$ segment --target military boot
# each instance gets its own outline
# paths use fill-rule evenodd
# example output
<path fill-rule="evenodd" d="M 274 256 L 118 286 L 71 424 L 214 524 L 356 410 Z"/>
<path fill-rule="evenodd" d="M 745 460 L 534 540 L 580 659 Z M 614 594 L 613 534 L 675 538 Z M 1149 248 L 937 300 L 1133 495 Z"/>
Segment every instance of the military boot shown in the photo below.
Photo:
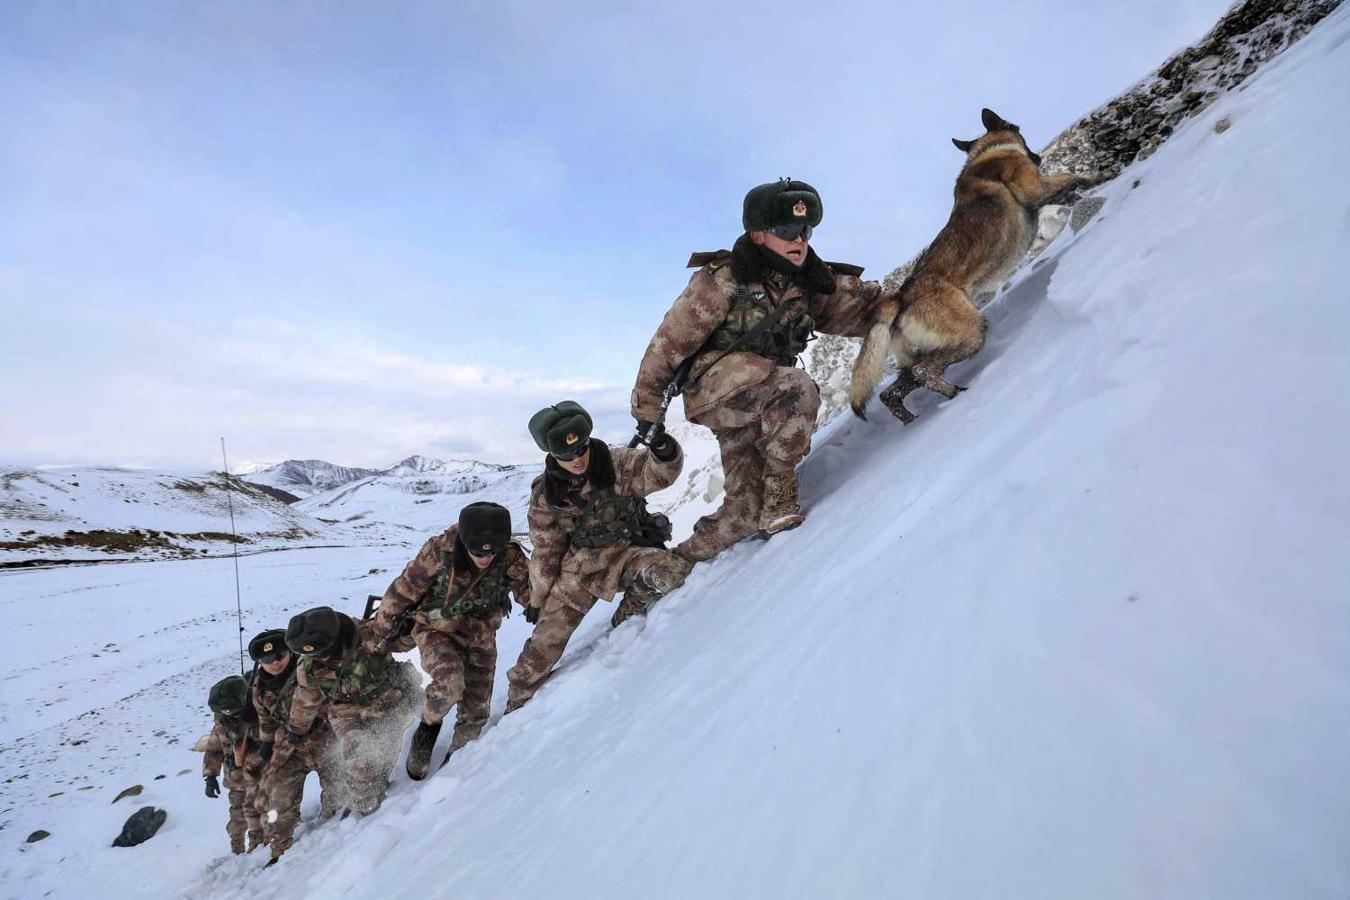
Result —
<path fill-rule="evenodd" d="M 760 531 L 763 535 L 768 536 L 798 527 L 805 520 L 798 504 L 798 481 L 795 469 L 783 473 L 771 473 L 765 475 L 763 490 L 763 503 L 759 521 Z"/>
<path fill-rule="evenodd" d="M 423 780 L 427 775 L 434 746 L 442 726 L 440 721 L 433 724 L 421 722 L 414 733 L 407 759 L 406 766 L 407 773 L 410 779 L 417 781 Z"/>
<path fill-rule="evenodd" d="M 625 590 L 622 598 L 611 619 L 612 628 L 616 628 L 624 622 L 635 615 L 645 615 L 650 604 L 663 594 L 645 580 L 645 572 L 639 574 L 635 579 Z"/>

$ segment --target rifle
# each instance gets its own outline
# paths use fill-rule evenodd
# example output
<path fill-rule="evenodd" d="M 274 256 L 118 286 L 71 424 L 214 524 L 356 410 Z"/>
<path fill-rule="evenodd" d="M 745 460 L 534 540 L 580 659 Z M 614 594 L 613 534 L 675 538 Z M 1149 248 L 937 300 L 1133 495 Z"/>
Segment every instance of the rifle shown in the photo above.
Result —
<path fill-rule="evenodd" d="M 387 635 L 375 644 L 375 651 L 379 653 L 387 652 L 389 644 L 406 636 L 411 630 L 419 606 L 415 604 L 410 606 L 394 618 L 390 625 L 390 630 Z M 374 611 L 382 599 L 382 595 L 368 595 L 364 612 L 363 620 L 370 620 Z"/>
<path fill-rule="evenodd" d="M 648 445 L 662 433 L 669 406 L 675 397 L 682 393 L 697 353 L 688 358 L 675 370 L 672 380 L 663 392 L 662 400 L 655 418 L 645 429 L 640 428 L 628 444 L 628 448 L 635 448 L 641 444 Z"/>

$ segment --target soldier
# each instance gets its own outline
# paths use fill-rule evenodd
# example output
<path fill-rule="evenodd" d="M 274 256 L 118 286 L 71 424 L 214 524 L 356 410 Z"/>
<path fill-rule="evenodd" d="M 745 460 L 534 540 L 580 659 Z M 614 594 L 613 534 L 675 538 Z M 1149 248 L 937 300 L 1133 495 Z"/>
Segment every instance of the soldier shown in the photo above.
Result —
<path fill-rule="evenodd" d="M 386 591 L 368 630 L 378 647 L 399 636 L 409 624 L 424 669 L 431 677 L 421 721 L 414 734 L 406 765 L 410 779 L 425 779 L 437 736 L 451 707 L 458 707 L 449 755 L 479 735 L 489 716 L 497 656 L 496 633 L 511 607 L 510 594 L 523 606 L 530 602 L 529 560 L 520 545 L 512 541 L 510 511 L 497 503 L 477 502 L 462 508 L 456 524 L 428 540 Z"/>
<path fill-rule="evenodd" d="M 250 699 L 248 680 L 236 674 L 221 680 L 210 688 L 208 703 L 214 714 L 213 728 L 207 740 L 203 768 L 206 796 L 214 799 L 220 795 L 219 777 L 223 767 L 229 798 L 229 816 L 226 827 L 233 853 L 240 854 L 252 850 L 264 842 L 264 835 L 256 805 L 259 774 L 265 761 L 257 741 L 257 718 Z"/>
<path fill-rule="evenodd" d="M 564 401 L 535 413 L 528 426 L 538 446 L 547 453 L 544 472 L 533 482 L 527 522 L 533 550 L 530 566 L 531 596 L 525 618 L 536 625 L 515 666 L 509 672 L 508 713 L 533 696 L 563 652 L 570 637 L 598 598 L 609 600 L 622 589 L 625 598 L 611 621 L 616 625 L 683 583 L 691 568 L 689 561 L 663 548 L 669 536 L 669 521 L 648 513 L 643 498 L 672 484 L 682 470 L 683 454 L 678 444 L 668 433 L 655 437 L 646 449 L 610 448 L 601 440 L 591 438 L 592 418 L 578 403 Z"/>
<path fill-rule="evenodd" d="M 404 732 L 420 708 L 422 697 L 420 678 L 411 663 L 395 661 L 389 653 L 375 650 L 365 633 L 366 625 L 328 607 L 318 607 L 292 617 L 284 636 L 289 650 L 301 656 L 296 673 L 296 685 L 285 728 L 286 740 L 274 739 L 274 749 L 268 769 L 271 778 L 304 741 L 322 715 L 326 715 L 335 737 L 337 763 L 345 770 L 343 806 L 361 815 L 372 813 L 381 805 L 388 786 L 389 774 L 397 760 Z"/>
<path fill-rule="evenodd" d="M 257 806 L 271 853 L 270 866 L 291 846 L 295 829 L 298 824 L 305 779 L 311 770 L 319 772 L 321 818 L 326 819 L 337 811 L 341 793 L 341 769 L 332 758 L 335 740 L 326 719 L 319 719 L 288 756 L 275 767 L 269 766 L 259 788 Z M 249 654 L 256 664 L 252 687 L 252 701 L 258 717 L 258 735 L 264 758 L 273 756 L 276 739 L 286 740 L 284 728 L 295 691 L 298 657 L 287 649 L 284 630 L 273 629 L 259 633 L 249 644 Z"/>
<path fill-rule="evenodd" d="M 686 418 L 711 429 L 718 440 L 724 473 L 724 502 L 718 510 L 696 522 L 694 533 L 675 550 L 691 561 L 707 560 L 756 531 L 768 536 L 802 524 L 795 465 L 808 453 L 820 401 L 818 387 L 795 361 L 815 332 L 851 336 L 865 336 L 882 293 L 879 283 L 860 281 L 861 267 L 822 262 L 808 243 L 823 214 L 819 194 L 806 182 L 784 180 L 755 187 L 743 199 L 744 232 L 729 251 L 693 254 L 688 265 L 700 268 L 664 318 L 642 357 L 630 406 L 642 433 L 657 419 L 663 394 L 683 362 L 691 361 L 683 391 Z"/>

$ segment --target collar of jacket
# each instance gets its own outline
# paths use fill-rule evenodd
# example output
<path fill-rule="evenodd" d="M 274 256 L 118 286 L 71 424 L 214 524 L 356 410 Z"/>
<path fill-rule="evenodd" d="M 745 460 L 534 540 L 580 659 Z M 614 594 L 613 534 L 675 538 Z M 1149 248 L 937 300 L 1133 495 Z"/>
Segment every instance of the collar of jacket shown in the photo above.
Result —
<path fill-rule="evenodd" d="M 544 495 L 549 505 L 556 508 L 573 504 L 569 500 L 569 496 L 577 493 L 588 484 L 594 489 L 611 489 L 616 484 L 616 475 L 609 447 L 602 441 L 596 438 L 590 438 L 590 461 L 586 472 L 581 475 L 573 475 L 562 468 L 551 455 L 547 457 L 545 464 Z"/>
<path fill-rule="evenodd" d="M 742 234 L 733 245 L 730 264 L 733 277 L 740 284 L 763 283 L 777 267 L 770 264 L 771 260 L 765 258 L 773 251 L 763 250 L 751 240 L 749 234 Z M 836 286 L 834 272 L 819 258 L 814 249 L 808 246 L 807 260 L 799 267 L 793 267 L 786 259 L 782 260 L 782 270 L 804 293 L 819 295 L 833 294 Z"/>

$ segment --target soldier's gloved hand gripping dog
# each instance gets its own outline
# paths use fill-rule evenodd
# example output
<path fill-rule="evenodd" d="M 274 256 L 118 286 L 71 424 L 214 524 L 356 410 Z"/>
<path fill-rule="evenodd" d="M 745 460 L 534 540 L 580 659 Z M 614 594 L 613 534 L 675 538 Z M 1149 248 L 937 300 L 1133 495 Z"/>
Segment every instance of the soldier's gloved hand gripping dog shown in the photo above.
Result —
<path fill-rule="evenodd" d="M 754 532 L 770 535 L 802 524 L 795 465 L 808 453 L 820 403 L 819 389 L 796 361 L 816 332 L 857 337 L 866 335 L 883 294 L 879 283 L 860 280 L 861 267 L 821 261 L 809 243 L 824 214 L 819 193 L 808 183 L 784 179 L 754 187 L 743 200 L 743 229 L 730 251 L 694 253 L 689 264 L 699 269 L 664 318 L 643 356 L 632 394 L 631 411 L 640 428 L 660 418 L 663 395 L 683 363 L 689 365 L 683 393 L 686 418 L 711 429 L 718 440 L 725 479 L 723 505 L 696 523 L 693 535 L 675 549 L 691 561 L 707 560 Z"/>
<path fill-rule="evenodd" d="M 643 498 L 672 484 L 681 472 L 683 457 L 679 444 L 667 433 L 652 437 L 648 448 L 611 447 L 591 436 L 593 425 L 589 412 L 573 401 L 564 401 L 536 412 L 528 427 L 538 446 L 546 453 L 545 472 L 534 481 L 527 515 L 533 549 L 530 567 L 531 594 L 527 616 L 538 621 L 515 666 L 509 672 L 508 712 L 519 707 L 536 692 L 562 654 L 571 635 L 594 604 L 623 590 L 624 599 L 611 622 L 616 625 L 683 583 L 691 568 L 689 560 L 664 549 L 669 523 L 648 513 Z"/>

